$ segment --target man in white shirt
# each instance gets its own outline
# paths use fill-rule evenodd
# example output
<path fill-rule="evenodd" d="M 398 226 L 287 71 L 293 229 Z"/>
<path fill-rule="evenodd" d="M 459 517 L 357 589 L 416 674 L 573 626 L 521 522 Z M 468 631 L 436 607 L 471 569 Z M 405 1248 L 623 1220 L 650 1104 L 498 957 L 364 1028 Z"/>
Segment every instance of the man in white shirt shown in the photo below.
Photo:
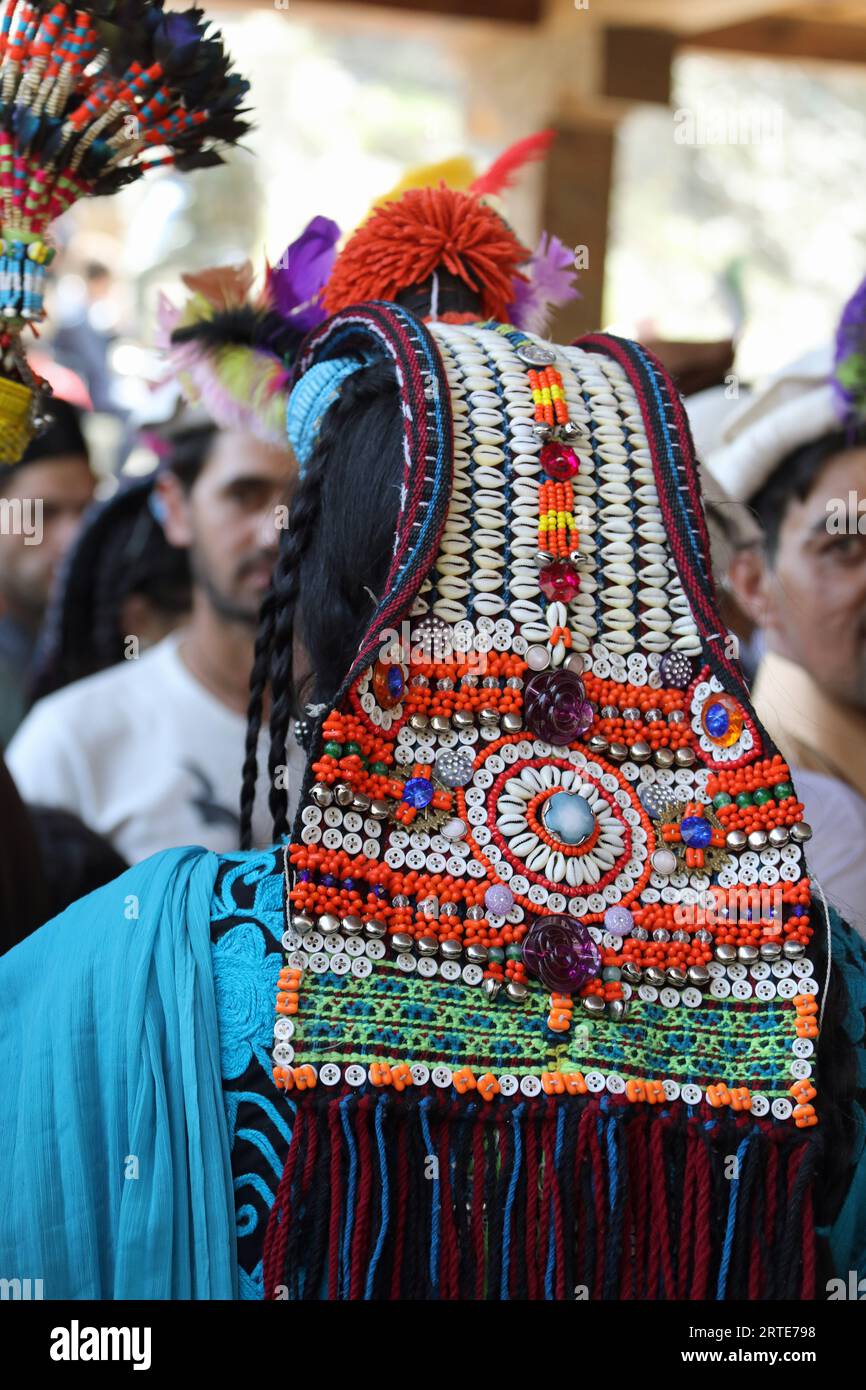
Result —
<path fill-rule="evenodd" d="M 247 433 L 198 424 L 175 435 L 168 463 L 155 482 L 157 504 L 169 543 L 189 550 L 193 580 L 192 612 L 188 624 L 139 657 L 134 633 L 127 638 L 128 660 L 48 696 L 33 708 L 8 748 L 7 762 L 25 801 L 69 809 L 107 838 L 130 863 L 161 849 L 194 842 L 221 853 L 238 848 L 238 812 L 253 645 L 261 600 L 268 585 L 278 548 L 280 508 L 286 503 L 295 469 L 290 454 Z M 267 773 L 260 781 L 253 824 L 257 845 L 268 844 Z M 297 748 L 297 766 L 288 770 L 289 783 L 298 782 L 304 759 Z"/>

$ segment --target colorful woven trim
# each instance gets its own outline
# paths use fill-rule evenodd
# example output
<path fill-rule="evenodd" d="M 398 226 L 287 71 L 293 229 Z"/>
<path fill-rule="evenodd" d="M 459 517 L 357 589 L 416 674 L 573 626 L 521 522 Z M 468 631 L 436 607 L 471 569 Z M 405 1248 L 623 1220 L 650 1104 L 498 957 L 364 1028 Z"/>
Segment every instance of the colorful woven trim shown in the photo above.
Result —
<path fill-rule="evenodd" d="M 433 434 L 408 440 L 407 507 L 385 597 L 347 682 L 314 741 L 310 783 L 286 857 L 288 911 L 275 1026 L 274 1082 L 317 1107 L 349 1104 L 361 1130 L 379 1109 L 349 1099 L 377 1090 L 474 1124 L 479 1103 L 514 1133 L 537 1104 L 562 1105 L 579 1132 L 587 1109 L 616 1121 L 603 1169 L 631 1142 L 625 1116 L 652 1112 L 684 1139 L 694 1122 L 707 1137 L 724 1114 L 747 1125 L 741 1136 L 757 1153 L 774 1133 L 790 1135 L 790 1182 L 813 1170 L 817 1119 L 813 1066 L 821 987 L 810 957 L 812 899 L 801 845 L 810 835 L 787 768 L 753 715 L 741 673 L 725 649 L 708 567 L 708 546 L 686 418 L 663 369 L 640 348 L 600 334 L 571 347 L 554 347 L 505 325 L 432 325 L 423 349 L 434 341 L 451 399 L 453 458 L 447 513 L 434 556 L 414 545 L 418 518 L 411 501 L 441 473 Z M 334 353 L 369 311 L 358 309 L 322 330 Z M 413 596 L 407 641 L 388 651 L 383 634 L 407 613 L 409 571 Z M 801 1187 L 786 1240 L 801 1242 L 811 1219 Z M 269 1236 L 273 1272 L 288 1266 L 274 1252 L 286 1211 L 280 1199 Z M 406 397 L 418 375 L 400 371 L 408 432 L 415 428 Z M 689 1267 L 701 1259 L 694 1230 L 687 1240 Z M 683 1188 L 672 1222 L 688 1221 Z M 652 1200 L 639 1182 L 629 1201 Z M 435 406 L 424 392 L 423 425 Z"/>

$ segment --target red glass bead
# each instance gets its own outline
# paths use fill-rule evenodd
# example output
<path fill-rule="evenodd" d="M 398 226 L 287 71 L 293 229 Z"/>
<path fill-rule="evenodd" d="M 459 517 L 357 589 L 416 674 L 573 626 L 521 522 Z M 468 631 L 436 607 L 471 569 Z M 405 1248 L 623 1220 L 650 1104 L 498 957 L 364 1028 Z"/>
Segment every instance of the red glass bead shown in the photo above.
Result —
<path fill-rule="evenodd" d="M 550 601 L 570 602 L 579 590 L 579 576 L 573 565 L 569 561 L 557 560 L 543 568 L 539 574 L 539 585 L 546 598 Z"/>
<path fill-rule="evenodd" d="M 549 476 L 557 481 L 568 481 L 578 473 L 580 462 L 578 455 L 573 448 L 556 442 L 551 442 L 544 445 L 540 455 L 540 462 L 543 469 Z"/>

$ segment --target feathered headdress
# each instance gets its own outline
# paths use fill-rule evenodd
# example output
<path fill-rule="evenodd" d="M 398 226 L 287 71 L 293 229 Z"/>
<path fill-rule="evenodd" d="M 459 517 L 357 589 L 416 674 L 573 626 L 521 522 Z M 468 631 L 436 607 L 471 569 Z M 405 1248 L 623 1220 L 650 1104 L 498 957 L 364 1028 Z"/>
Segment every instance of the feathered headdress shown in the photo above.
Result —
<path fill-rule="evenodd" d="M 571 252 L 554 236 L 542 235 L 534 253 L 520 242 L 499 211 L 498 197 L 527 163 L 544 157 L 554 133 L 546 130 L 523 139 L 504 152 L 484 174 L 477 176 L 464 158 L 410 172 L 375 207 L 346 244 L 336 262 L 323 299 L 331 314 L 364 299 L 393 300 L 445 271 L 479 296 L 479 313 L 536 332 L 545 332 L 553 309 L 577 297 Z M 449 321 L 477 318 L 478 314 L 434 313 L 433 317 Z"/>
<path fill-rule="evenodd" d="M 251 263 L 211 269 L 181 277 L 193 294 L 182 309 L 177 309 L 163 296 L 159 311 L 161 344 L 189 402 L 200 402 L 220 428 L 244 428 L 266 442 L 284 446 L 286 437 L 285 413 L 291 370 L 297 349 L 307 332 L 325 319 L 321 293 L 335 259 L 339 228 L 327 218 L 316 216 L 273 266 L 267 266 L 263 288 L 253 294 L 254 271 Z"/>
<path fill-rule="evenodd" d="M 848 424 L 861 425 L 866 421 L 866 280 L 864 280 L 845 305 L 837 330 L 832 381 L 837 408 Z"/>
<path fill-rule="evenodd" d="M 1 0 L 0 11 L 0 309 L 7 322 L 0 340 L 0 456 L 8 460 L 19 455 L 36 425 L 37 382 L 26 363 L 21 343 L 22 329 L 42 319 L 44 280 L 53 252 L 45 237 L 51 223 L 81 197 L 113 193 L 157 166 L 171 164 L 183 171 L 220 164 L 223 149 L 238 141 L 249 127 L 242 105 L 249 85 L 232 71 L 221 38 L 197 8 L 166 14 L 161 0 L 90 0 L 78 7 L 38 0 Z"/>

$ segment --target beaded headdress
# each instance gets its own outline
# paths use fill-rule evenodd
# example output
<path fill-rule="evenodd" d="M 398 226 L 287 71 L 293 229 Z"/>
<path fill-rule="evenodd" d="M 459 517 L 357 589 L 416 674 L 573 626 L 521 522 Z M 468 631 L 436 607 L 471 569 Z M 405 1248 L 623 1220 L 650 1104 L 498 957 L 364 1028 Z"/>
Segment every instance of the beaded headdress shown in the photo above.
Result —
<path fill-rule="evenodd" d="M 392 303 L 346 307 L 309 336 L 298 364 L 297 385 L 331 362 L 390 360 L 400 388 L 405 461 L 394 555 L 382 596 L 333 707 L 318 722 L 292 841 L 285 850 L 287 910 L 274 1030 L 274 1081 L 295 1113 L 291 1146 L 269 1225 L 264 1261 L 265 1295 L 317 1296 L 316 1271 L 328 1269 L 328 1296 L 561 1298 L 810 1297 L 814 1282 L 810 1183 L 819 1151 L 814 1064 L 820 1017 L 824 910 L 814 912 L 803 846 L 810 834 L 787 767 L 758 721 L 716 606 L 696 464 L 682 402 L 662 366 L 637 344 L 600 333 L 562 347 L 507 323 L 426 323 Z"/>
<path fill-rule="evenodd" d="M 21 334 L 44 318 L 43 299 L 47 269 L 54 255 L 48 236 L 51 223 L 82 197 L 113 193 L 161 164 L 186 171 L 222 163 L 221 150 L 238 140 L 248 128 L 241 107 L 249 85 L 232 72 L 219 33 L 211 30 L 200 9 L 165 13 L 161 0 L 104 0 L 75 7 L 43 0 L 3 0 L 0 22 L 0 311 L 6 321 L 0 339 L 0 462 L 16 462 L 38 424 L 40 391 L 45 390 L 26 363 Z"/>

